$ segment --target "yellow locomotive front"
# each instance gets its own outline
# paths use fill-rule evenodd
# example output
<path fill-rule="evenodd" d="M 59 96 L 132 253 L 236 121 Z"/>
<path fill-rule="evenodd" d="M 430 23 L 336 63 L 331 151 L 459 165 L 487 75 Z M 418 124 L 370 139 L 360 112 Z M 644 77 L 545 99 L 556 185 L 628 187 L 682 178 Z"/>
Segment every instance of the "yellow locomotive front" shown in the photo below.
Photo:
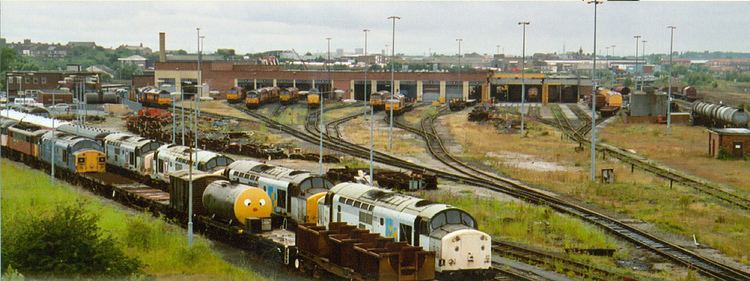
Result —
<path fill-rule="evenodd" d="M 105 172 L 106 168 L 106 157 L 104 153 L 100 151 L 94 150 L 85 150 L 77 152 L 74 156 L 76 161 L 75 169 L 77 173 L 101 173 Z"/>

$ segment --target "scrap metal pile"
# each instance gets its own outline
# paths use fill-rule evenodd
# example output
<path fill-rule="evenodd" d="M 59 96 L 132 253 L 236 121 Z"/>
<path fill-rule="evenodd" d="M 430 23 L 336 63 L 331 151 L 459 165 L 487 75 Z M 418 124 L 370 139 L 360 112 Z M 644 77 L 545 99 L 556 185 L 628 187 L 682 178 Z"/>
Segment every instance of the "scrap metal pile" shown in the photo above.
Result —
<path fill-rule="evenodd" d="M 474 122 L 483 122 L 490 121 L 500 132 L 513 133 L 518 129 L 520 129 L 520 118 L 518 115 L 517 109 L 513 107 L 497 107 L 484 104 L 474 107 L 472 111 L 468 115 L 468 120 Z"/>
<path fill-rule="evenodd" d="M 233 120 L 218 119 L 205 116 L 201 118 L 201 123 L 209 123 L 213 126 L 206 130 L 200 130 L 199 141 L 199 147 L 203 149 L 258 158 L 271 159 L 284 159 L 288 158 L 314 161 L 318 161 L 319 157 L 317 154 L 296 152 L 290 153 L 276 146 L 257 142 L 246 132 L 221 132 L 218 128 Z M 172 113 L 163 109 L 151 108 L 145 108 L 140 110 L 135 114 L 126 117 L 126 126 L 129 131 L 147 138 L 166 143 L 172 142 Z M 194 143 L 194 134 L 189 126 L 185 126 L 185 143 Z M 323 161 L 327 163 L 340 163 L 339 157 L 324 154 Z M 178 138 L 182 136 L 179 132 Z"/>
<path fill-rule="evenodd" d="M 408 173 L 381 169 L 374 169 L 374 179 L 380 187 L 402 190 L 437 189 L 437 175 L 417 172 L 412 172 Z M 326 175 L 328 179 L 334 182 L 338 182 L 357 181 L 357 178 L 361 176 L 362 171 L 369 171 L 369 168 L 352 168 L 347 167 L 343 168 L 333 168 L 329 169 Z"/>

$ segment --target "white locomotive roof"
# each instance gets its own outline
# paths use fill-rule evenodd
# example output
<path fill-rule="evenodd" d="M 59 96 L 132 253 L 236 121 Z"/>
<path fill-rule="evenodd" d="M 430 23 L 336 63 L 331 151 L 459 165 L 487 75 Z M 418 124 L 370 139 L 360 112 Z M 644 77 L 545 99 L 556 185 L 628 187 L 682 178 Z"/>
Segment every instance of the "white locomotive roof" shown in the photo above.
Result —
<path fill-rule="evenodd" d="M 354 199 L 374 205 L 398 211 L 402 211 L 416 215 L 430 218 L 439 212 L 446 209 L 456 209 L 450 205 L 439 203 L 435 203 L 428 200 L 394 192 L 389 190 L 373 187 L 363 184 L 347 182 L 341 183 L 331 188 L 331 192 L 344 197 Z"/>
<path fill-rule="evenodd" d="M 58 127 L 65 124 L 69 124 L 70 122 L 29 114 L 13 110 L 0 110 L 0 116 L 11 119 L 21 122 L 27 123 L 41 127 L 46 128 Z"/>
<path fill-rule="evenodd" d="M 163 156 L 173 158 L 179 158 L 185 160 L 189 160 L 190 156 L 190 147 L 186 146 L 170 144 L 165 144 L 158 148 L 160 158 Z M 193 157 L 192 161 L 196 163 L 206 162 L 217 156 L 221 156 L 221 154 L 215 152 L 204 150 L 193 150 L 194 159 Z"/>
<path fill-rule="evenodd" d="M 122 144 L 120 145 L 138 147 L 145 144 L 152 142 L 157 142 L 147 138 L 142 137 L 142 136 L 130 133 L 122 132 L 117 133 L 113 133 L 106 136 L 104 140 L 108 142 L 116 142 Z"/>
<path fill-rule="evenodd" d="M 285 167 L 277 166 L 251 160 L 238 160 L 228 165 L 227 169 L 244 173 L 253 173 L 260 174 L 277 179 L 293 182 L 298 184 L 304 179 L 309 177 L 310 173 L 306 171 L 296 170 Z"/>

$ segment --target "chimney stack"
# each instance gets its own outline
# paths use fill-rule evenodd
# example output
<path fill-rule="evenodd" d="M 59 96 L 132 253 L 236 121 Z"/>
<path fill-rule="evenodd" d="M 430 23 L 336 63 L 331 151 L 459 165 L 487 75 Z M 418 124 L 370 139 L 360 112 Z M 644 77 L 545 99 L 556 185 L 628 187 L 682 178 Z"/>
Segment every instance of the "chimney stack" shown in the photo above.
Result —
<path fill-rule="evenodd" d="M 164 62 L 166 62 L 165 40 L 165 32 L 160 32 L 159 35 L 159 51 L 160 49 L 159 61 L 163 63 Z"/>

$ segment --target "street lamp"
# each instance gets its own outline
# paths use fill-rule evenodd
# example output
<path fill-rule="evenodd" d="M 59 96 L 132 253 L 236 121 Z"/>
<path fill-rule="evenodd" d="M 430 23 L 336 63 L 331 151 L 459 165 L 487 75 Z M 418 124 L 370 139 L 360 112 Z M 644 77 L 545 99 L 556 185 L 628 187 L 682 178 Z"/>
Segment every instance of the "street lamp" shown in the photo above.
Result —
<path fill-rule="evenodd" d="M 461 44 L 463 40 L 464 39 L 462 39 L 460 38 L 455 40 L 458 42 L 458 64 L 459 68 L 458 73 L 458 79 L 460 84 L 461 82 L 461 92 L 463 98 L 463 82 L 461 78 L 461 72 L 462 68 L 461 61 Z M 448 104 L 450 108 L 450 101 Z"/>
<path fill-rule="evenodd" d="M 390 95 L 392 100 L 394 98 L 395 90 L 394 78 L 395 62 L 395 26 L 396 20 L 401 18 L 397 16 L 391 16 L 387 18 L 392 20 L 392 42 L 391 46 L 392 50 L 391 63 L 391 93 Z M 393 119 L 393 111 L 394 105 L 391 105 L 390 110 L 390 119 L 388 135 L 389 138 L 388 143 L 388 150 L 391 151 L 392 149 L 392 141 Z M 386 104 L 389 102 L 386 100 Z"/>
<path fill-rule="evenodd" d="M 612 73 L 613 81 L 614 82 L 616 82 L 615 74 L 612 70 L 611 66 L 608 65 L 610 73 Z M 612 50 L 612 52 L 611 54 L 613 60 L 615 56 L 615 49 L 616 45 L 613 45 L 611 46 Z"/>
<path fill-rule="evenodd" d="M 180 96 L 181 96 L 182 92 L 170 92 L 170 96 L 172 97 L 173 109 L 172 113 L 173 111 L 172 134 L 172 144 L 176 144 L 176 98 Z"/>
<path fill-rule="evenodd" d="M 323 156 L 323 133 L 325 129 L 324 118 L 324 96 L 325 92 L 321 91 L 319 94 L 320 102 L 319 100 L 320 106 L 319 104 L 320 109 L 319 120 L 319 171 L 320 175 L 324 175 Z M 330 42 L 332 38 L 326 38 L 327 42 L 327 52 L 326 69 L 331 86 L 331 90 L 333 89 L 332 80 L 331 81 L 329 62 L 330 64 Z"/>
<path fill-rule="evenodd" d="M 636 44 L 635 55 L 635 60 L 634 79 L 634 90 L 637 91 L 638 89 L 638 79 L 637 79 L 639 71 L 638 68 L 638 48 L 639 40 L 641 37 L 640 35 L 637 35 L 633 36 L 635 39 Z"/>
<path fill-rule="evenodd" d="M 593 57 L 592 73 L 591 77 L 592 81 L 591 108 L 591 178 L 592 182 L 596 182 L 596 93 L 597 89 L 596 76 L 596 43 L 597 21 L 597 5 L 603 2 L 602 0 L 594 0 L 592 1 L 588 1 L 589 4 L 594 4 L 594 17 L 593 40 Z"/>
<path fill-rule="evenodd" d="M 374 109 L 370 107 L 370 154 L 369 175 L 370 177 L 369 182 L 371 187 L 375 186 L 374 185 L 374 164 L 373 160 L 374 156 Z M 367 76 L 369 67 L 369 59 L 367 55 L 367 44 L 368 42 L 367 37 L 367 33 L 371 30 L 365 29 L 363 30 L 365 37 L 364 54 L 365 58 L 364 87 L 364 96 L 365 116 L 366 118 L 368 106 L 367 99 L 367 95 L 371 92 L 368 89 L 367 84 L 368 80 Z"/>
<path fill-rule="evenodd" d="M 525 48 L 526 38 L 525 34 L 526 26 L 531 23 L 527 21 L 523 21 L 525 22 L 520 22 L 517 24 L 522 25 L 523 34 L 522 49 L 521 72 L 522 89 L 521 98 L 521 106 L 520 110 L 521 116 L 521 137 L 523 137 L 525 132 L 524 129 L 525 118 L 524 114 L 526 89 L 525 91 L 525 76 L 524 72 L 525 68 Z"/>
<path fill-rule="evenodd" d="M 673 53 L 673 36 L 676 26 L 667 26 L 670 30 L 670 44 L 669 63 L 669 67 L 668 96 L 667 119 L 667 133 L 671 135 L 671 113 L 672 91 L 672 85 L 673 73 L 672 71 L 673 67 L 672 63 Z"/>
<path fill-rule="evenodd" d="M 641 90 L 644 91 L 645 81 L 645 66 L 647 62 L 647 59 L 645 53 L 645 46 L 647 41 L 646 40 L 642 40 L 642 50 L 641 57 L 643 58 L 643 62 L 641 68 L 640 75 L 639 75 L 641 82 Z"/>

